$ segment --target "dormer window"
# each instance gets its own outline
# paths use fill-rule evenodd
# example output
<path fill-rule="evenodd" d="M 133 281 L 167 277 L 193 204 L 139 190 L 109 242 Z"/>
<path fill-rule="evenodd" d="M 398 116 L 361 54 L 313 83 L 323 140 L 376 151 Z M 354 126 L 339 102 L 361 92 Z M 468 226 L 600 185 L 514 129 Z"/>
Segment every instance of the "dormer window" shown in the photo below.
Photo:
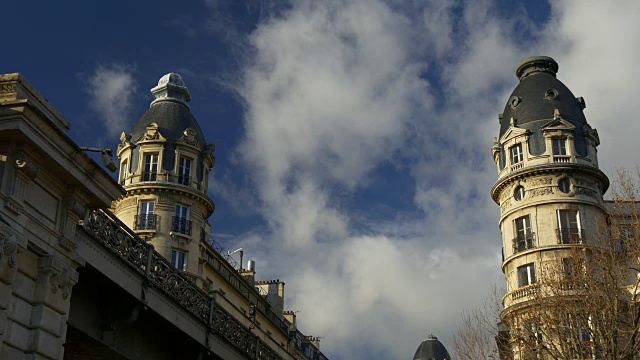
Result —
<path fill-rule="evenodd" d="M 181 156 L 179 160 L 178 179 L 178 183 L 189 186 L 191 183 L 191 167 L 192 159 Z"/>
<path fill-rule="evenodd" d="M 146 154 L 144 158 L 143 181 L 157 181 L 158 165 L 158 154 Z"/>
<path fill-rule="evenodd" d="M 566 139 L 564 138 L 556 138 L 552 139 L 552 147 L 553 155 L 567 155 L 566 144 Z"/>
<path fill-rule="evenodd" d="M 121 164 L 120 175 L 120 183 L 123 187 L 125 185 L 125 181 L 128 173 L 128 159 L 124 159 Z"/>
<path fill-rule="evenodd" d="M 516 144 L 510 148 L 511 158 L 511 164 L 513 165 L 523 161 L 523 157 L 522 144 Z"/>

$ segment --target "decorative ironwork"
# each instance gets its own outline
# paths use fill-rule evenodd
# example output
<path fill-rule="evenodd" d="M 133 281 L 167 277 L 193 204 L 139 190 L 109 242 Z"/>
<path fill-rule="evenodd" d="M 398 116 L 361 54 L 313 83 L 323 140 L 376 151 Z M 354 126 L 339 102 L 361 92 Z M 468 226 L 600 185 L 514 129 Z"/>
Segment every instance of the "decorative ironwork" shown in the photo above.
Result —
<path fill-rule="evenodd" d="M 190 186 L 191 182 L 191 176 L 182 175 L 178 175 L 177 178 L 177 183 L 187 186 Z"/>
<path fill-rule="evenodd" d="M 158 172 L 154 172 L 146 171 L 142 174 L 142 181 L 144 182 L 157 181 Z"/>
<path fill-rule="evenodd" d="M 583 244 L 585 241 L 585 234 L 584 229 L 574 228 L 560 228 L 556 229 L 558 244 Z"/>
<path fill-rule="evenodd" d="M 144 274 L 146 270 L 148 254 L 150 250 L 150 246 L 137 236 L 116 218 L 113 214 L 98 210 L 93 210 L 88 213 L 88 217 L 84 223 L 85 228 L 99 240 L 108 249 L 134 267 L 139 273 Z"/>
<path fill-rule="evenodd" d="M 157 230 L 158 222 L 158 215 L 154 214 L 139 214 L 135 215 L 134 226 L 134 230 Z"/>
<path fill-rule="evenodd" d="M 535 233 L 531 232 L 523 235 L 520 235 L 513 239 L 513 254 L 523 251 L 537 247 L 537 241 L 536 243 Z"/>
<path fill-rule="evenodd" d="M 110 212 L 103 210 L 91 210 L 85 219 L 84 224 L 85 229 L 101 244 L 107 249 L 137 271 L 144 278 L 180 305 L 197 319 L 206 324 L 213 332 L 226 340 L 249 358 L 259 360 L 278 360 L 283 359 L 279 355 L 224 309 L 210 297 L 191 280 L 174 267 L 148 244 L 127 227 Z"/>
<path fill-rule="evenodd" d="M 191 235 L 192 231 L 192 221 L 187 219 L 187 218 L 177 216 L 173 216 L 172 221 L 172 228 L 174 232 L 177 232 L 182 234 Z"/>

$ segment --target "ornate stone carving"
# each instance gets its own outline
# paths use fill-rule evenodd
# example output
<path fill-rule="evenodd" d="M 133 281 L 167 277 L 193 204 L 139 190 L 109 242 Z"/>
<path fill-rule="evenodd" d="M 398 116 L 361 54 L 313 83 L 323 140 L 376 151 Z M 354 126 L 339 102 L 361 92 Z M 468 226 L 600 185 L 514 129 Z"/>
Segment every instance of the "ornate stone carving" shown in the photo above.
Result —
<path fill-rule="evenodd" d="M 137 199 L 134 197 L 130 197 L 132 198 L 127 198 L 120 201 L 118 203 L 116 207 L 119 211 L 119 209 L 131 206 L 133 206 L 137 205 Z"/>
<path fill-rule="evenodd" d="M 576 184 L 582 186 L 587 186 L 592 188 L 596 188 L 597 187 L 597 183 L 595 181 L 588 179 L 579 177 L 574 180 L 576 180 Z"/>
<path fill-rule="evenodd" d="M 160 195 L 157 200 L 158 204 L 171 204 L 172 200 L 172 198 L 166 195 Z"/>
<path fill-rule="evenodd" d="M 27 160 L 23 159 L 17 159 L 15 163 L 16 167 L 16 169 L 27 175 L 28 178 L 32 180 L 36 178 L 38 174 L 39 170 L 39 167 L 32 161 Z"/>
<path fill-rule="evenodd" d="M 16 83 L 14 82 L 9 82 L 11 83 L 6 83 L 0 84 L 0 94 L 11 94 L 16 92 Z"/>
<path fill-rule="evenodd" d="M 150 141 L 161 142 L 166 142 L 167 139 L 160 134 L 159 130 L 159 126 L 155 123 L 150 123 L 146 128 L 146 132 L 136 141 L 141 142 Z"/>
<path fill-rule="evenodd" d="M 596 191 L 586 188 L 580 187 L 576 187 L 575 190 L 575 194 L 578 195 L 582 195 L 590 197 L 597 199 L 598 198 L 597 193 Z"/>
<path fill-rule="evenodd" d="M 173 142 L 177 145 L 187 146 L 192 148 L 197 151 L 201 151 L 204 144 L 200 144 L 196 138 L 197 134 L 195 130 L 191 128 L 184 129 L 184 131 L 182 136 L 178 139 Z"/>
<path fill-rule="evenodd" d="M 553 194 L 553 188 L 551 187 L 543 187 L 539 188 L 533 189 L 529 191 L 529 195 L 530 197 L 541 196 L 551 194 Z"/>
<path fill-rule="evenodd" d="M 0 222 L 0 260 L 6 257 L 7 258 L 7 262 L 10 268 L 15 268 L 17 264 L 18 242 L 18 236 L 12 228 L 8 225 L 3 222 Z"/>
<path fill-rule="evenodd" d="M 73 269 L 64 264 L 63 262 L 52 255 L 42 256 L 38 261 L 38 269 L 40 277 L 39 282 L 44 284 L 49 283 L 51 293 L 56 294 L 61 290 L 61 295 L 64 300 L 68 299 L 71 293 L 72 287 L 77 283 L 79 274 Z"/>
<path fill-rule="evenodd" d="M 72 287 L 77 283 L 77 272 L 70 269 L 66 269 L 61 272 L 53 275 L 50 278 L 51 291 L 55 294 L 60 290 L 63 299 L 65 300 L 70 296 Z M 73 275 L 75 272 L 75 280 Z"/>
<path fill-rule="evenodd" d="M 528 181 L 528 183 L 530 187 L 534 187 L 544 185 L 551 185 L 553 180 L 551 177 L 547 177 L 543 178 L 535 178 Z"/>

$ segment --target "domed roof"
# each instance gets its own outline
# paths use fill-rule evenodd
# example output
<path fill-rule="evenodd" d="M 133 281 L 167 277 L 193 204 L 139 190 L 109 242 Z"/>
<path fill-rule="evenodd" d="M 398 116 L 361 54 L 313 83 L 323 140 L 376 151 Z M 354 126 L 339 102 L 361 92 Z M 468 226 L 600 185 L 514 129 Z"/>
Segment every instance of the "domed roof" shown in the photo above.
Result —
<path fill-rule="evenodd" d="M 413 360 L 450 360 L 450 356 L 448 352 L 442 343 L 433 335 L 428 335 L 425 339 L 420 345 L 416 351 Z"/>
<path fill-rule="evenodd" d="M 204 135 L 198 123 L 192 114 L 187 104 L 191 99 L 187 88 L 181 76 L 175 73 L 169 73 L 160 78 L 158 85 L 150 90 L 155 98 L 151 103 L 149 108 L 139 119 L 133 127 L 131 131 L 131 139 L 135 142 L 139 141 L 147 133 L 147 126 L 153 123 L 157 124 L 159 133 L 168 140 L 165 146 L 165 152 L 172 153 L 175 149 L 174 141 L 183 137 L 186 129 L 190 128 L 195 131 L 195 140 L 203 147 L 207 145 Z M 174 165 L 174 156 L 165 156 L 163 160 L 163 169 L 173 169 Z M 137 157 L 133 157 L 132 163 L 134 170 L 137 165 Z M 134 152 L 138 150 L 137 147 Z"/>
<path fill-rule="evenodd" d="M 519 78 L 520 82 L 511 95 L 500 118 L 500 137 L 507 131 L 511 124 L 512 117 L 516 126 L 529 130 L 532 134 L 530 150 L 533 156 L 544 153 L 545 149 L 544 141 L 539 129 L 554 119 L 554 115 L 558 115 L 576 126 L 576 151 L 581 155 L 586 155 L 586 147 L 582 140 L 582 132 L 590 129 L 583 112 L 585 106 L 583 98 L 577 98 L 556 76 L 559 66 L 554 59 L 544 56 L 535 56 L 523 60 L 517 67 L 516 74 Z"/>

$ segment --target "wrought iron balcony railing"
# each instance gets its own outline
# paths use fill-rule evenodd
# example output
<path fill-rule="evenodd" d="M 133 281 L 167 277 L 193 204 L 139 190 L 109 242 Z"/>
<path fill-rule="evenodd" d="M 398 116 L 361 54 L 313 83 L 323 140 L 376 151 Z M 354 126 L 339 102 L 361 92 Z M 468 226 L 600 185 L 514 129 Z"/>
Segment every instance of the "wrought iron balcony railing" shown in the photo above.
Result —
<path fill-rule="evenodd" d="M 172 221 L 172 231 L 183 234 L 190 235 L 191 235 L 192 231 L 192 221 L 187 219 L 183 217 L 173 216 Z"/>
<path fill-rule="evenodd" d="M 135 216 L 134 230 L 157 230 L 158 220 L 158 215 L 154 214 L 139 214 Z"/>
<path fill-rule="evenodd" d="M 585 234 L 584 229 L 574 228 L 559 228 L 556 229 L 558 244 L 583 244 L 585 241 Z"/>
<path fill-rule="evenodd" d="M 156 172 L 143 172 L 141 181 L 145 182 L 152 181 L 157 181 L 158 177 L 158 173 Z"/>
<path fill-rule="evenodd" d="M 537 247 L 537 243 L 535 235 L 536 233 L 532 232 L 524 235 L 520 235 L 513 239 L 513 254 L 520 252 Z"/>
<path fill-rule="evenodd" d="M 248 359 L 257 360 L 269 359 L 278 360 L 284 359 L 260 338 L 217 303 L 215 299 L 194 284 L 191 279 L 184 276 L 185 273 L 174 268 L 171 263 L 133 232 L 110 212 L 103 210 L 91 210 L 83 221 L 83 225 L 85 229 L 97 243 L 101 244 L 104 249 L 122 260 L 131 268 L 137 272 L 140 279 L 151 284 L 158 289 L 201 322 L 215 335 L 225 339 Z"/>
<path fill-rule="evenodd" d="M 181 175 L 179 175 L 175 178 L 177 178 L 177 183 L 182 185 L 189 186 L 191 185 L 191 176 Z"/>

